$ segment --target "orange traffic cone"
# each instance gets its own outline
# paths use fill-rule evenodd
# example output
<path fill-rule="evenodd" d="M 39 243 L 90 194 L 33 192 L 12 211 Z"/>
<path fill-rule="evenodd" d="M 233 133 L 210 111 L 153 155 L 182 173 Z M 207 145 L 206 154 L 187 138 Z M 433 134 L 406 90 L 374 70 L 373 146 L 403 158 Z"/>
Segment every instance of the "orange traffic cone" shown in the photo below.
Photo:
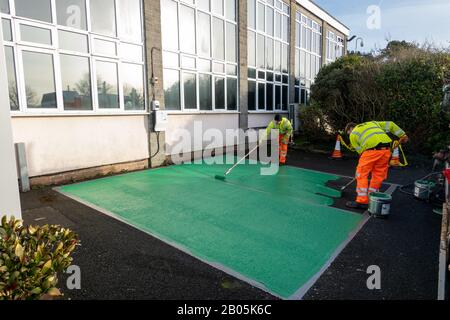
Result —
<path fill-rule="evenodd" d="M 331 159 L 335 160 L 339 160 L 343 159 L 343 156 L 341 150 L 341 137 L 339 134 L 337 137 L 335 148 L 332 154 Z"/>
<path fill-rule="evenodd" d="M 392 156 L 390 162 L 390 166 L 393 167 L 399 167 L 401 166 L 400 157 L 399 147 L 397 146 L 396 146 L 393 151 Z"/>

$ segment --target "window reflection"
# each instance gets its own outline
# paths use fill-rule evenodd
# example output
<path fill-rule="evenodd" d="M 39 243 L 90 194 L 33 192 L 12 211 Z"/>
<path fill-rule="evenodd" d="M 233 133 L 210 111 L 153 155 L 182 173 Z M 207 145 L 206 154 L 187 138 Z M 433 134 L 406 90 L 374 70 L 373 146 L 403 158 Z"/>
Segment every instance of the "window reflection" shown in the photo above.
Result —
<path fill-rule="evenodd" d="M 144 110 L 145 107 L 144 102 L 144 73 L 142 65 L 132 64 L 123 64 L 122 69 L 124 100 L 125 110 Z"/>
<path fill-rule="evenodd" d="M 94 45 L 95 53 L 97 54 L 109 56 L 116 56 L 117 54 L 117 45 L 115 42 L 96 39 L 94 40 Z"/>
<path fill-rule="evenodd" d="M 288 110 L 288 86 L 283 86 L 282 89 L 282 109 L 284 110 Z"/>
<path fill-rule="evenodd" d="M 277 85 L 275 87 L 275 109 L 277 110 L 281 110 L 281 86 Z"/>
<path fill-rule="evenodd" d="M 249 69 L 248 79 L 253 79 L 257 78 L 258 82 L 256 85 L 250 80 L 249 86 L 255 87 L 257 98 L 257 106 L 253 109 L 269 111 L 274 110 L 277 94 L 280 100 L 279 104 L 281 109 L 282 90 L 281 86 L 282 80 L 288 79 L 289 65 L 289 7 L 278 1 L 268 1 L 256 2 L 256 9 L 253 0 L 248 0 L 248 17 L 254 17 L 256 14 L 256 50 L 254 48 L 254 35 L 251 24 L 249 24 L 248 37 L 248 44 L 249 66 L 256 66 L 258 70 Z M 252 65 L 254 50 L 256 53 L 256 63 Z M 252 95 L 248 95 L 250 100 Z"/>
<path fill-rule="evenodd" d="M 260 68 L 264 69 L 265 67 L 265 37 L 262 35 L 258 34 L 257 39 L 257 67 Z"/>
<path fill-rule="evenodd" d="M 121 58 L 130 61 L 140 62 L 144 60 L 143 57 L 143 53 L 142 46 L 135 45 L 123 43 L 121 45 Z"/>
<path fill-rule="evenodd" d="M 15 13 L 10 17 L 2 17 L 1 21 L 4 31 L 3 36 L 10 48 L 6 50 L 8 80 L 10 88 L 11 109 L 15 110 L 19 109 L 18 92 L 23 92 L 24 97 L 20 99 L 24 112 L 27 108 L 56 108 L 60 110 L 91 110 L 95 107 L 104 108 L 118 108 L 122 107 L 126 110 L 144 110 L 144 53 L 142 43 L 142 0 L 0 0 L 0 9 L 2 13 Z M 92 61 L 92 53 L 106 57 L 96 61 Z M 92 86 L 98 86 L 93 96 Z M 17 48 L 14 56 L 13 44 Z M 14 12 L 10 12 L 9 4 Z"/>
<path fill-rule="evenodd" d="M 51 23 L 52 21 L 51 4 L 51 0 L 15 0 L 15 5 L 16 15 L 27 18 L 38 20 L 45 22 Z"/>
<path fill-rule="evenodd" d="M 236 0 L 224 0 L 227 2 L 225 3 L 226 9 L 226 15 L 227 19 L 234 21 L 236 21 Z"/>
<path fill-rule="evenodd" d="M 57 108 L 54 74 L 54 67 L 53 56 L 50 54 L 41 53 L 26 51 L 22 52 L 25 83 L 26 95 L 27 104 L 28 108 Z"/>
<path fill-rule="evenodd" d="M 258 109 L 260 110 L 264 110 L 265 108 L 265 84 L 263 83 L 258 83 Z"/>
<path fill-rule="evenodd" d="M 210 11 L 210 0 L 197 0 L 197 4 L 198 8 L 199 8 L 206 11 Z"/>
<path fill-rule="evenodd" d="M 225 109 L 225 80 L 224 78 L 216 77 L 215 80 L 215 108 L 218 109 Z"/>
<path fill-rule="evenodd" d="M 271 38 L 267 38 L 266 52 L 267 68 L 267 69 L 272 70 L 274 65 L 273 66 L 274 56 L 273 58 L 274 52 L 274 44 L 272 39 Z"/>
<path fill-rule="evenodd" d="M 227 23 L 226 30 L 227 35 L 226 44 L 226 53 L 227 61 L 233 62 L 237 62 L 236 42 L 237 38 L 236 32 L 236 28 L 235 24 Z"/>
<path fill-rule="evenodd" d="M 196 75 L 191 73 L 183 73 L 184 95 L 184 104 L 186 109 L 196 109 L 197 107 L 197 94 Z"/>
<path fill-rule="evenodd" d="M 142 40 L 141 11 L 141 0 L 118 0 L 118 9 L 120 13 L 120 19 L 119 34 L 121 39 L 134 41 L 139 42 L 143 41 Z"/>
<path fill-rule="evenodd" d="M 213 58 L 216 59 L 223 60 L 225 59 L 224 54 L 224 22 L 223 20 L 217 18 L 213 18 Z"/>
<path fill-rule="evenodd" d="M 13 41 L 11 23 L 11 21 L 7 19 L 1 19 L 3 32 L 3 37 L 4 41 Z"/>
<path fill-rule="evenodd" d="M 178 17 L 177 2 L 170 0 L 163 0 L 161 4 L 161 12 L 162 34 L 162 45 L 165 50 L 178 50 Z"/>
<path fill-rule="evenodd" d="M 198 41 L 198 54 L 204 56 L 210 57 L 211 55 L 211 26 L 210 15 L 200 12 L 198 14 L 198 34 L 199 32 Z"/>
<path fill-rule="evenodd" d="M 236 21 L 236 0 L 199 0 L 195 1 L 187 0 L 161 0 L 162 18 L 162 32 L 165 99 L 167 109 L 178 110 L 186 109 L 191 110 L 214 110 L 237 109 L 237 56 L 237 24 L 230 21 Z M 191 8 L 188 4 L 196 5 L 196 9 Z M 229 82 L 225 75 L 232 79 Z M 230 20 L 225 21 L 225 17 Z"/>
<path fill-rule="evenodd" d="M 99 108 L 107 108 L 111 109 L 115 108 L 119 108 L 118 81 L 118 73 L 117 64 L 111 62 L 97 61 L 96 66 L 97 86 L 98 94 L 98 98 Z"/>
<path fill-rule="evenodd" d="M 237 79 L 233 78 L 227 78 L 227 109 L 230 110 L 237 110 Z"/>
<path fill-rule="evenodd" d="M 257 6 L 258 10 L 257 18 L 258 20 L 258 31 L 260 31 L 264 32 L 265 30 L 265 8 L 264 4 L 258 2 Z"/>
<path fill-rule="evenodd" d="M 212 110 L 212 76 L 207 74 L 200 74 L 199 77 L 199 90 L 200 110 Z"/>
<path fill-rule="evenodd" d="M 52 41 L 51 30 L 22 24 L 20 26 L 21 40 L 24 41 L 37 43 L 47 45 L 52 45 Z"/>
<path fill-rule="evenodd" d="M 180 46 L 181 51 L 195 54 L 196 49 L 195 38 L 195 11 L 191 8 L 184 5 L 180 5 L 180 39 L 182 39 Z"/>
<path fill-rule="evenodd" d="M 248 22 L 248 27 L 252 29 L 255 29 L 256 27 L 256 0 L 248 0 L 247 4 L 248 10 L 247 16 Z"/>
<path fill-rule="evenodd" d="M 89 58 L 70 55 L 61 55 L 60 58 L 64 107 L 65 110 L 92 110 L 91 81 L 90 73 Z"/>
<path fill-rule="evenodd" d="M 105 35 L 112 36 L 117 36 L 116 26 L 115 5 L 115 0 L 90 0 L 91 21 L 92 27 L 93 32 Z"/>
<path fill-rule="evenodd" d="M 213 0 L 211 1 L 212 7 L 212 12 L 213 12 L 219 15 L 223 15 L 224 13 L 224 0 Z"/>
<path fill-rule="evenodd" d="M 9 3 L 8 0 L 0 0 L 0 12 L 8 14 L 10 13 Z"/>
<path fill-rule="evenodd" d="M 59 41 L 59 45 L 60 49 L 85 53 L 88 53 L 89 49 L 88 48 L 88 38 L 86 35 L 60 30 L 58 31 Z"/>
<path fill-rule="evenodd" d="M 251 66 L 256 66 L 256 37 L 254 32 L 250 31 L 248 33 L 248 65 Z"/>
<path fill-rule="evenodd" d="M 267 23 L 266 21 L 267 27 L 267 34 L 271 36 L 273 36 L 274 32 L 274 12 L 272 8 L 270 7 L 266 7 Z"/>
<path fill-rule="evenodd" d="M 248 110 L 252 111 L 256 110 L 256 82 L 252 81 L 249 81 L 248 84 Z"/>
<path fill-rule="evenodd" d="M 17 82 L 15 70 L 16 70 L 15 64 L 14 51 L 13 47 L 6 46 L 5 49 L 6 67 L 7 73 L 7 77 L 9 92 L 10 108 L 14 111 L 19 110 L 19 106 L 17 86 Z"/>
<path fill-rule="evenodd" d="M 169 70 L 165 69 L 164 72 L 164 88 L 165 106 L 167 110 L 181 110 L 180 99 L 180 80 L 179 71 L 175 70 Z"/>
<path fill-rule="evenodd" d="M 272 83 L 267 83 L 266 88 L 266 110 L 273 110 L 273 93 L 274 87 Z"/>
<path fill-rule="evenodd" d="M 87 30 L 87 24 L 86 9 L 85 0 L 57 0 L 56 3 L 57 23 L 60 25 L 78 29 Z"/>

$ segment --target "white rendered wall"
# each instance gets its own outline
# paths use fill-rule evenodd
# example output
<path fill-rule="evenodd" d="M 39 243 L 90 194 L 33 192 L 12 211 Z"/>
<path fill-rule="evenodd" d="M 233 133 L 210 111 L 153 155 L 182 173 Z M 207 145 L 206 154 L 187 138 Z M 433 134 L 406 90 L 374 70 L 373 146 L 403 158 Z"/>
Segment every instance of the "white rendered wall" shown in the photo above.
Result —
<path fill-rule="evenodd" d="M 249 115 L 248 124 L 249 128 L 263 128 L 267 127 L 272 120 L 274 120 L 275 114 L 271 113 L 250 113 Z M 280 113 L 282 116 L 287 117 L 287 113 Z"/>
<path fill-rule="evenodd" d="M 149 158 L 148 129 L 148 115 L 138 115 L 126 116 L 118 115 L 116 116 L 78 116 L 44 117 L 13 117 L 12 122 L 14 142 L 25 142 L 30 177 L 46 175 L 112 164 L 143 160 Z"/>
<path fill-rule="evenodd" d="M 209 129 L 216 129 L 225 137 L 227 129 L 237 130 L 239 127 L 239 114 L 235 113 L 225 114 L 227 113 L 211 114 L 188 114 L 184 113 L 180 114 L 170 114 L 168 127 L 166 133 L 167 154 L 170 155 L 174 147 L 177 146 L 177 150 L 182 147 L 183 152 L 201 151 L 210 144 L 206 141 L 201 145 L 199 144 L 195 145 L 193 141 L 182 138 L 181 132 L 188 133 L 193 138 L 196 130 L 203 133 Z M 232 143 L 226 143 L 226 139 L 224 139 L 224 144 L 220 146 L 216 144 L 213 148 L 228 145 L 235 145 Z M 196 125 L 198 129 L 194 129 Z"/>
<path fill-rule="evenodd" d="M 18 181 L 15 156 L 11 130 L 11 124 L 9 98 L 6 71 L 6 63 L 5 59 L 2 32 L 2 26 L 0 22 L 0 218 L 5 215 L 10 216 L 14 216 L 19 219 L 21 219 L 21 209 L 20 202 Z"/>

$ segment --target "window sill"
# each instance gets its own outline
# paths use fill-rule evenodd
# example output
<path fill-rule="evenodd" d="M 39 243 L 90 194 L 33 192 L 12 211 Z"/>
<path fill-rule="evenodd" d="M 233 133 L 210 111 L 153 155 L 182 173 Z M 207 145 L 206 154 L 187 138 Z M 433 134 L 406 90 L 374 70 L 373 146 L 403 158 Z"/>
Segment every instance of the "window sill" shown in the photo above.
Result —
<path fill-rule="evenodd" d="M 170 110 L 166 110 L 169 116 L 172 115 L 236 115 L 241 113 L 238 111 L 191 111 L 182 111 Z"/>
<path fill-rule="evenodd" d="M 75 112 L 77 113 L 71 112 L 62 112 L 58 113 L 44 112 L 21 112 L 11 111 L 11 118 L 27 118 L 50 117 L 89 117 L 122 116 L 143 116 L 151 114 L 147 111 L 131 112 Z"/>
<path fill-rule="evenodd" d="M 290 111 L 282 110 L 278 110 L 274 111 L 249 111 L 249 114 L 269 114 L 267 115 L 274 114 L 288 114 L 289 112 Z"/>

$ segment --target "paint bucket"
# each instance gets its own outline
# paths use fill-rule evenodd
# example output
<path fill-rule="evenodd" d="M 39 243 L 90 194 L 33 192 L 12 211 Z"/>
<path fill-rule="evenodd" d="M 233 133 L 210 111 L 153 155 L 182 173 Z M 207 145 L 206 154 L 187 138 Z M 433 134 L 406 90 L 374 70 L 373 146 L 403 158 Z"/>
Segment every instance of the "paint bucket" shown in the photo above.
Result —
<path fill-rule="evenodd" d="M 389 216 L 390 212 L 391 204 L 392 200 L 392 196 L 385 193 L 384 193 L 375 192 L 370 194 L 369 211 L 370 214 L 376 217 L 386 218 Z"/>
<path fill-rule="evenodd" d="M 433 189 L 435 185 L 433 182 L 425 180 L 419 180 L 415 182 L 414 187 L 415 185 L 414 192 L 414 196 L 416 199 L 428 201 L 430 198 Z"/>

